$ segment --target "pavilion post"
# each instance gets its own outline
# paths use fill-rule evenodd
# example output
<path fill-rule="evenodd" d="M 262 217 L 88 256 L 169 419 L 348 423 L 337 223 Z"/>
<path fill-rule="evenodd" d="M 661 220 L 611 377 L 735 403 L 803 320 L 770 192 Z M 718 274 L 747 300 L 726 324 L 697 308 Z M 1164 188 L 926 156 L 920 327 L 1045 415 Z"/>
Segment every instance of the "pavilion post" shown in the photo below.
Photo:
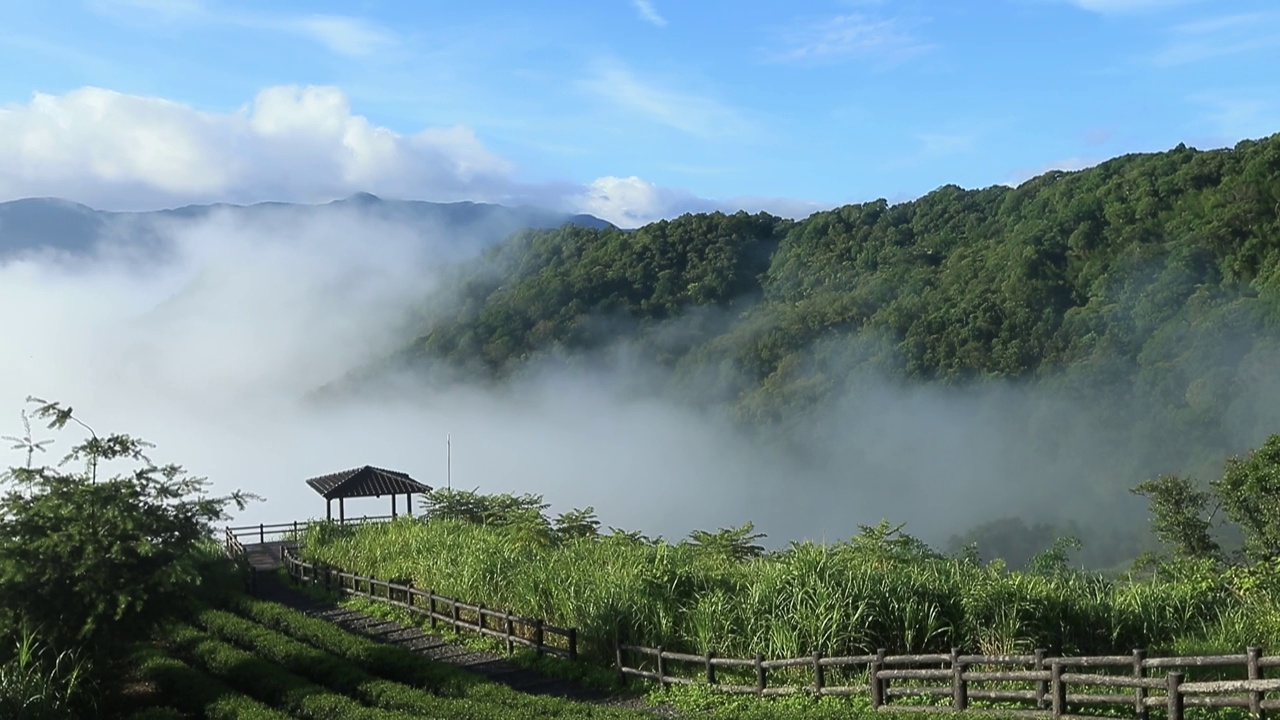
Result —
<path fill-rule="evenodd" d="M 394 519 L 397 515 L 397 494 L 391 493 L 391 517 Z"/>
<path fill-rule="evenodd" d="M 412 516 L 412 493 L 406 493 L 406 513 L 408 516 Z"/>
<path fill-rule="evenodd" d="M 327 521 L 332 521 L 332 499 L 327 497 L 326 502 L 326 517 Z"/>
<path fill-rule="evenodd" d="M 341 524 L 345 524 L 345 505 L 344 498 L 339 497 L 339 518 Z"/>

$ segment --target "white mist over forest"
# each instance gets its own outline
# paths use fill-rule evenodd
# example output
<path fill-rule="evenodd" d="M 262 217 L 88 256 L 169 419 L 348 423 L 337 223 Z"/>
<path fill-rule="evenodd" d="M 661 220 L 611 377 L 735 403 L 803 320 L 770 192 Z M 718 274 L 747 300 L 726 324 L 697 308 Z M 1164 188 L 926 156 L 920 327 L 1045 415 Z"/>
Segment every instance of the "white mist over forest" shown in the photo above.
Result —
<path fill-rule="evenodd" d="M 400 470 L 432 486 L 446 485 L 446 434 L 452 437 L 451 483 L 455 489 L 542 494 L 556 512 L 593 505 L 603 524 L 677 539 L 691 531 L 753 522 L 775 548 L 795 539 L 838 540 L 884 518 L 935 544 L 982 521 L 1010 515 L 1083 519 L 1104 514 L 1140 519 L 1144 505 L 1121 490 L 1101 496 L 1083 492 L 1077 479 L 1105 474 L 1121 448 L 1092 427 L 1087 402 L 1037 397 L 1015 383 L 965 390 L 899 386 L 867 376 L 855 394 L 831 403 L 791 437 L 774 442 L 750 436 L 724 417 L 633 389 L 663 372 L 630 362 L 600 363 L 587 373 L 547 363 L 501 388 L 465 385 L 433 390 L 404 378 L 394 394 L 359 394 L 319 405 L 304 398 L 316 388 L 390 354 L 415 336 L 414 321 L 447 264 L 477 250 L 454 236 L 388 222 L 356 209 L 320 221 L 304 211 L 264 223 L 225 214 L 167 225 L 173 252 L 143 256 L 126 243 L 104 246 L 90 256 L 36 253 L 0 261 L 0 318 L 8 332 L 9 349 L 0 355 L 0 433 L 21 434 L 20 411 L 28 394 L 66 403 L 99 433 L 124 432 L 152 441 L 156 462 L 176 462 L 211 481 L 218 494 L 242 489 L 266 496 L 233 519 L 236 525 L 324 517 L 324 501 L 302 482 L 313 476 L 368 464 Z M 45 461 L 53 461 L 82 436 L 74 426 L 56 434 L 38 427 L 34 435 L 58 439 Z M 391 503 L 385 498 L 347 502 L 347 516 L 386 514 Z M 1048 407 L 1059 417 L 1052 446 L 1036 435 L 1036 417 Z M 25 462 L 24 452 L 5 450 L 6 465 Z"/>

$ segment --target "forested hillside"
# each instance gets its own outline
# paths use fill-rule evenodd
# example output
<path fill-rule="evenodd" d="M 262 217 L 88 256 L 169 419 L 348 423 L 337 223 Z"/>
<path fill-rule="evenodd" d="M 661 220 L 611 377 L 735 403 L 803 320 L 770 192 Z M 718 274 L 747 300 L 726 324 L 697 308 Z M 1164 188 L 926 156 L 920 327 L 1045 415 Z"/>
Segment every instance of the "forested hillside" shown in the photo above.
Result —
<path fill-rule="evenodd" d="M 1088 421 L 1125 439 L 1127 467 L 1115 471 L 1130 487 L 1154 470 L 1218 474 L 1226 454 L 1248 450 L 1280 425 L 1280 134 L 1205 153 L 1181 145 L 1165 153 L 1125 155 L 1080 172 L 1050 172 L 1018 186 L 967 190 L 949 184 L 913 202 L 892 205 L 882 200 L 817 213 L 800 222 L 744 213 L 687 215 L 629 231 L 572 227 L 518 233 L 460 274 L 437 302 L 421 334 L 399 359 L 421 366 L 462 368 L 490 379 L 508 377 L 544 353 L 588 360 L 597 350 L 622 345 L 673 371 L 669 379 L 682 398 L 726 406 L 745 427 L 783 427 L 835 398 L 854 396 L 868 372 L 891 383 L 954 387 L 1002 381 L 1058 398 L 1073 398 L 1091 409 Z M 1046 438 L 1074 432 L 1077 418 L 1034 417 Z"/>

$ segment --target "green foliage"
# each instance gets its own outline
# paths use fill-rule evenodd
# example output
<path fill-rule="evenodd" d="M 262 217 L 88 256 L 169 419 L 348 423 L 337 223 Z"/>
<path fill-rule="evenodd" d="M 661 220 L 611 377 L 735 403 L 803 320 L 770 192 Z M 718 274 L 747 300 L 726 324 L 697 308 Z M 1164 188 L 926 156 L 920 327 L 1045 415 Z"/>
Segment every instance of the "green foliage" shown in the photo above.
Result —
<path fill-rule="evenodd" d="M 1071 571 L 1069 564 L 1071 551 L 1078 550 L 1083 546 L 1080 539 L 1074 536 L 1065 536 L 1056 539 L 1050 548 L 1032 557 L 1028 564 L 1028 572 L 1040 575 L 1058 575 L 1067 573 Z"/>
<path fill-rule="evenodd" d="M 1221 549 L 1212 534 L 1212 515 L 1208 508 L 1213 495 L 1209 492 L 1197 489 L 1191 479 L 1174 475 L 1162 475 L 1138 485 L 1131 491 L 1147 498 L 1150 502 L 1152 529 L 1157 538 L 1181 557 L 1210 559 L 1220 557 Z"/>
<path fill-rule="evenodd" d="M 165 635 L 174 655 L 224 682 L 237 690 L 267 705 L 281 709 L 295 717 L 311 720 L 340 720 L 344 718 L 362 717 L 374 720 L 408 718 L 412 715 L 364 707 L 359 702 L 311 683 L 269 661 L 262 659 L 189 626 L 172 626 Z"/>
<path fill-rule="evenodd" d="M 75 716 L 88 716 L 93 714 L 96 694 L 87 684 L 92 682 L 86 661 L 73 650 L 54 651 L 29 629 L 23 628 L 14 638 L 12 647 L 0 649 L 0 717 L 16 720 L 29 720 L 58 719 Z"/>
<path fill-rule="evenodd" d="M 908 203 L 876 201 L 835 208 L 794 223 L 763 215 L 704 213 L 648 225 L 631 232 L 566 228 L 517 234 L 473 266 L 429 304 L 442 309 L 425 320 L 417 340 L 399 357 L 421 368 L 455 367 L 497 380 L 519 374 L 533 359 L 551 356 L 578 367 L 604 355 L 592 351 L 620 345 L 667 369 L 668 392 L 685 402 L 716 405 L 753 430 L 811 428 L 798 421 L 837 398 L 858 397 L 868 376 L 899 382 L 970 384 L 1012 378 L 1031 391 L 1036 430 L 1051 445 L 1078 432 L 1053 402 L 1068 398 L 1090 408 L 1088 422 L 1110 438 L 1121 461 L 1081 481 L 1083 492 L 1114 496 L 1158 472 L 1198 474 L 1280 425 L 1280 410 L 1264 401 L 1280 390 L 1273 369 L 1280 359 L 1280 134 L 1205 153 L 1182 146 L 1160 153 L 1123 155 L 1081 172 L 1050 172 L 1014 188 L 999 186 L 969 191 L 949 184 Z M 1210 545 L 1188 536 L 1199 553 Z M 1111 566 L 1124 557 L 1097 557 Z M 1254 530 L 1254 545 L 1269 531 Z"/>
<path fill-rule="evenodd" d="M 753 533 L 754 523 L 748 522 L 736 528 L 721 529 L 713 533 L 708 531 L 696 530 L 690 533 L 689 542 L 700 549 L 730 560 L 741 560 L 763 556 L 764 548 L 754 542 L 767 536 L 762 533 Z"/>
<path fill-rule="evenodd" d="M 566 513 L 559 514 L 553 522 L 553 530 L 557 537 L 563 540 L 594 538 L 599 535 L 600 522 L 594 512 L 594 507 L 589 506 L 582 509 L 574 509 Z"/>
<path fill-rule="evenodd" d="M 152 647 L 138 653 L 135 658 L 139 678 L 156 685 L 162 697 L 171 707 L 193 715 L 211 720 L 286 720 L 290 715 L 271 708 L 247 696 L 237 692 L 224 683 L 189 666 L 176 658 L 170 657 Z M 132 718 L 144 717 L 143 713 L 136 713 Z"/>
<path fill-rule="evenodd" d="M 1213 485 L 1227 515 L 1243 529 L 1248 549 L 1255 557 L 1265 560 L 1280 557 L 1280 433 L 1269 437 L 1263 445 L 1244 457 L 1234 457 L 1228 460 L 1223 477 Z"/>
<path fill-rule="evenodd" d="M 202 612 L 199 622 L 213 633 L 316 680 L 330 689 L 339 689 L 373 706 L 461 720 L 516 717 L 619 718 L 637 717 L 635 713 L 547 697 L 533 697 L 491 682 L 482 681 L 462 670 L 435 662 L 409 649 L 380 642 L 339 629 L 332 624 L 273 603 L 243 597 L 233 605 L 236 615 L 214 611 Z"/>
<path fill-rule="evenodd" d="M 5 718 L 90 716 L 92 706 L 105 705 L 121 688 L 115 682 L 134 643 L 145 638 L 166 619 L 182 612 L 190 598 L 203 596 L 211 598 L 235 591 L 236 578 L 212 536 L 212 523 L 226 518 L 224 507 L 253 497 L 240 494 L 215 499 L 205 495 L 206 481 L 190 477 L 177 465 L 156 465 L 144 453 L 151 445 L 125 434 L 100 436 L 59 403 L 29 398 L 37 406 L 33 414 L 58 431 L 71 423 L 89 431 L 90 439 L 73 446 L 57 467 L 33 466 L 33 455 L 51 441 L 33 440 L 28 415 L 23 412 L 24 432 L 14 447 L 27 450 L 27 463 L 2 475 L 8 487 L 0 501 L 0 630 L 22 638 L 15 654 L 0 653 L 0 700 Z M 109 478 L 99 478 L 99 465 L 130 468 Z M 59 469 L 70 463 L 83 463 L 84 471 L 69 472 Z"/>
<path fill-rule="evenodd" d="M 413 579 L 415 586 L 579 629 L 580 652 L 609 663 L 615 640 L 688 652 L 747 658 L 759 652 L 771 658 L 804 656 L 818 649 L 831 654 L 863 654 L 883 647 L 893 652 L 947 652 L 952 646 L 995 654 L 1023 653 L 1039 647 L 1070 654 L 1112 654 L 1119 648 L 1145 647 L 1159 653 L 1192 636 L 1209 641 L 1255 631 L 1251 644 L 1280 641 L 1280 625 L 1268 624 L 1280 615 L 1266 605 L 1269 575 L 1226 573 L 1213 564 L 1165 561 L 1157 575 L 1109 577 L 1068 568 L 1077 539 L 1066 536 L 1031 561 L 1028 572 L 1008 571 L 1003 565 L 945 556 L 888 522 L 866 527 L 848 541 L 825 545 L 794 543 L 784 551 L 761 554 L 710 551 L 700 542 L 643 542 L 618 533 L 594 541 L 543 545 L 527 543 L 505 527 L 447 520 L 403 521 L 361 527 L 343 538 L 322 542 L 309 537 L 304 549 L 308 557 L 362 574 Z M 1259 620 L 1246 628 L 1231 618 L 1246 605 Z M 751 527 L 746 525 L 728 534 L 750 543 Z"/>
<path fill-rule="evenodd" d="M 4 476 L 11 487 L 0 500 L 0 611 L 8 628 L 27 623 L 57 654 L 82 646 L 94 659 L 117 656 L 134 641 L 145 638 L 154 626 L 177 611 L 203 582 L 202 556 L 209 546 L 214 522 L 228 518 L 224 510 L 232 502 L 241 506 L 249 496 L 208 497 L 206 480 L 191 477 L 178 465 L 156 465 L 143 453 L 150 445 L 129 435 L 116 434 L 100 437 L 96 436 L 71 448 L 61 464 L 80 461 L 87 465 L 84 472 L 66 472 L 47 466 L 14 468 Z M 52 430 L 76 420 L 70 408 L 32 398 L 38 405 L 35 415 L 48 420 Z M 96 478 L 99 463 L 131 464 L 132 469 L 107 479 Z"/>

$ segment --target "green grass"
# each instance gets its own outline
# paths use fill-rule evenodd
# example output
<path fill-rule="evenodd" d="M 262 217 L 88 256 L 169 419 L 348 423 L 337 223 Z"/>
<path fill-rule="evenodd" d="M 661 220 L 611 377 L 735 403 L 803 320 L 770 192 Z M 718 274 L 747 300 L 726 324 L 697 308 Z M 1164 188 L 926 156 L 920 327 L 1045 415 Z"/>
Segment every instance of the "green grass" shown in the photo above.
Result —
<path fill-rule="evenodd" d="M 168 631 L 166 639 L 174 655 L 266 705 L 282 710 L 296 717 L 308 720 L 340 720 L 344 718 L 368 718 L 372 720 L 398 720 L 415 716 L 410 714 L 370 708 L 340 693 L 308 681 L 270 661 L 256 656 L 190 626 L 178 625 Z"/>
<path fill-rule="evenodd" d="M 459 669 L 433 661 L 405 648 L 378 642 L 343 630 L 326 621 L 310 617 L 281 605 L 244 598 L 234 608 L 244 622 L 236 623 L 226 613 L 202 612 L 200 622 L 228 637 L 234 632 L 254 651 L 287 667 L 294 667 L 332 688 L 338 686 L 326 678 L 331 677 L 349 685 L 343 691 L 359 697 L 358 682 L 376 684 L 376 677 L 403 687 L 431 689 L 430 699 L 398 691 L 405 707 L 428 707 L 431 702 L 445 709 L 454 718 L 527 717 L 599 718 L 635 718 L 648 716 L 641 713 L 548 697 L 526 695 Z M 253 631 L 244 623 L 257 624 L 264 631 Z M 340 671 L 335 660 L 345 664 Z M 317 653 L 327 655 L 330 659 L 320 658 Z"/>
<path fill-rule="evenodd" d="M 636 644 L 747 659 L 758 652 L 769 658 L 799 657 L 820 650 L 828 654 L 946 652 L 953 647 L 986 654 L 1023 653 L 1041 647 L 1053 654 L 1111 654 L 1141 647 L 1163 655 L 1187 649 L 1240 653 L 1247 644 L 1280 647 L 1280 612 L 1271 600 L 1280 570 L 1225 571 L 1185 565 L 1159 578 L 1108 578 L 1080 572 L 1032 574 L 921 553 L 907 553 L 889 543 L 798 544 L 784 552 L 738 561 L 688 544 L 652 544 L 614 536 L 549 544 L 529 543 L 504 528 L 450 520 L 404 520 L 341 530 L 318 528 L 307 537 L 305 556 L 363 575 L 413 583 L 445 595 L 578 628 L 582 653 L 600 662 L 611 662 L 615 637 Z"/>
<path fill-rule="evenodd" d="M 151 713 L 150 717 L 167 717 L 169 713 L 181 711 L 210 720 L 232 720 L 238 718 L 245 720 L 287 720 L 289 715 L 271 708 L 233 689 L 226 684 L 156 649 L 148 649 L 140 653 L 136 665 L 139 678 L 154 683 L 167 706 L 147 709 L 132 716 L 136 718 L 142 713 Z"/>

